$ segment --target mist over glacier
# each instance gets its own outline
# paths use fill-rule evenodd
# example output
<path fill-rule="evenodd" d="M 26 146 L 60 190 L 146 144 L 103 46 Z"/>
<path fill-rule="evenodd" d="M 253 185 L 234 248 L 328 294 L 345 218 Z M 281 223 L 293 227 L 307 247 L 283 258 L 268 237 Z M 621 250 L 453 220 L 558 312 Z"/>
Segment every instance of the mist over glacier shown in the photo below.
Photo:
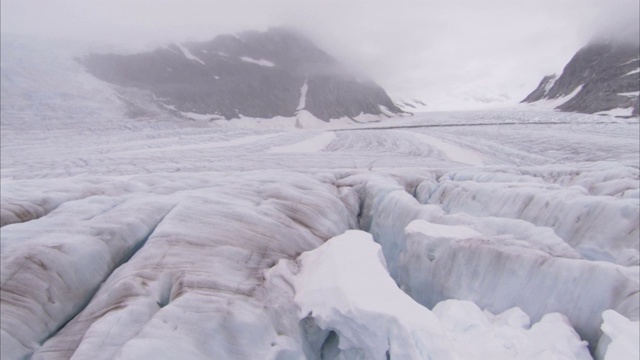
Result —
<path fill-rule="evenodd" d="M 215 35 L 245 31 L 249 29 L 264 30 L 271 26 L 295 27 L 310 37 L 322 48 L 356 69 L 362 71 L 384 87 L 393 98 L 408 100 L 417 99 L 427 104 L 429 111 L 469 109 L 500 106 L 518 103 L 532 90 L 543 76 L 559 72 L 571 57 L 594 36 L 637 37 L 640 9 L 636 0 L 539 0 L 535 2 L 494 0 L 479 2 L 471 0 L 433 1 L 428 2 L 403 0 L 396 2 L 352 0 L 307 0 L 303 2 L 287 0 L 241 0 L 233 2 L 218 0 L 155 1 L 151 0 L 96 0 L 89 2 L 74 0 L 4 0 L 2 4 L 0 27 L 2 32 L 36 36 L 49 40 L 62 39 L 109 45 L 111 50 L 124 48 L 131 52 L 144 52 L 166 44 L 190 41 L 208 41 Z"/>
<path fill-rule="evenodd" d="M 640 128 L 638 119 L 556 112 L 547 109 L 524 107 L 497 110 L 425 113 L 366 123 L 276 117 L 209 121 L 199 117 L 176 117 L 160 108 L 148 92 L 109 85 L 89 75 L 75 59 L 92 47 L 3 34 L 0 232 L 0 354 L 3 359 L 306 359 L 637 359 L 639 318 Z M 298 107 L 305 108 L 302 88 Z M 133 107 L 142 115 L 130 116 Z"/>

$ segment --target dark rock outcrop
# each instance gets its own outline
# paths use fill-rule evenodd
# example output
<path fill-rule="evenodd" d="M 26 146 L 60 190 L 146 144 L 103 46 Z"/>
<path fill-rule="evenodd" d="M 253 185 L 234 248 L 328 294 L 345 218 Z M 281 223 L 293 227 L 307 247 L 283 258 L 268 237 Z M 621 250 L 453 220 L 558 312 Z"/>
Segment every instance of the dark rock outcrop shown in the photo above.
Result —
<path fill-rule="evenodd" d="M 237 35 L 221 35 L 208 42 L 195 42 L 175 44 L 146 53 L 132 55 L 92 54 L 79 60 L 91 74 L 105 81 L 124 87 L 132 87 L 150 91 L 161 105 L 176 112 L 203 114 L 209 114 L 214 119 L 246 117 L 267 118 L 278 116 L 293 116 L 303 108 L 318 118 L 326 121 L 333 118 L 352 117 L 362 114 L 382 114 L 381 106 L 393 113 L 401 113 L 382 88 L 366 77 L 353 73 L 307 39 L 289 30 L 277 28 L 262 32 L 248 32 Z"/>
<path fill-rule="evenodd" d="M 540 82 L 537 88 L 525 98 L 522 102 L 533 102 L 538 101 L 544 99 L 548 92 L 551 87 L 557 78 L 557 75 L 553 74 L 552 75 L 548 75 L 544 77 Z"/>
<path fill-rule="evenodd" d="M 602 40 L 592 42 L 578 51 L 565 67 L 561 76 L 555 79 L 555 75 L 546 76 L 535 90 L 521 102 L 533 102 L 545 99 L 557 99 L 570 95 L 579 88 L 575 95 L 560 105 L 555 109 L 572 112 L 595 113 L 620 108 L 628 109 L 632 108 L 631 116 L 638 116 L 639 112 L 638 92 L 640 88 L 640 50 L 637 42 L 626 42 L 606 41 Z"/>

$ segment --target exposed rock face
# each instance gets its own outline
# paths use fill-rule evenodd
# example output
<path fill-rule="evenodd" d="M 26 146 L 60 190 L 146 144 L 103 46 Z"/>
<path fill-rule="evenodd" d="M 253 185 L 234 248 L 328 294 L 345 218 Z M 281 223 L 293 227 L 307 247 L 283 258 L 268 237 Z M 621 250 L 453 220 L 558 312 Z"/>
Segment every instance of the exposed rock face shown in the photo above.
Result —
<path fill-rule="evenodd" d="M 525 98 L 522 102 L 533 102 L 541 100 L 545 97 L 551 87 L 557 78 L 557 75 L 553 74 L 552 75 L 548 75 L 544 77 L 540 82 L 537 88 Z"/>
<path fill-rule="evenodd" d="M 555 79 L 555 75 L 546 76 L 535 90 L 525 98 L 522 102 L 533 102 L 544 99 L 556 99 L 573 95 L 556 108 L 565 111 L 588 113 L 606 112 L 615 109 L 631 109 L 630 116 L 638 116 L 639 112 L 638 92 L 640 88 L 640 50 L 637 42 L 594 41 L 579 50 L 565 67 L 561 76 Z"/>
<path fill-rule="evenodd" d="M 121 86 L 138 88 L 152 92 L 158 102 L 167 108 L 179 112 L 207 115 L 214 119 L 246 117 L 267 118 L 278 116 L 293 116 L 303 108 L 322 120 L 344 117 L 352 117 L 362 114 L 382 114 L 381 105 L 393 113 L 402 112 L 393 103 L 382 88 L 366 77 L 355 75 L 329 55 L 305 38 L 288 30 L 276 28 L 265 32 L 248 32 L 237 35 L 221 35 L 210 41 L 175 44 L 146 53 L 132 55 L 92 54 L 80 60 L 89 72 L 100 79 Z"/>

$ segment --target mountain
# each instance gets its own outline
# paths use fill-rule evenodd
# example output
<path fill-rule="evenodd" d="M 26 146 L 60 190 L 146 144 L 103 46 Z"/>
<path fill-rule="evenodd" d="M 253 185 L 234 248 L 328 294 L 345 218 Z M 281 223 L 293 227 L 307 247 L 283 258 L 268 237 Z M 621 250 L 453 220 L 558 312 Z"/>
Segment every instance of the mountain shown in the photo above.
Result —
<path fill-rule="evenodd" d="M 125 88 L 135 88 L 150 91 L 155 101 L 165 108 L 177 114 L 196 119 L 231 119 L 243 117 L 270 118 L 279 116 L 292 117 L 304 110 L 324 121 L 346 117 L 353 119 L 362 114 L 389 116 L 400 112 L 382 88 L 370 79 L 349 69 L 304 37 L 290 30 L 279 28 L 272 28 L 265 32 L 247 32 L 236 35 L 221 35 L 210 41 L 174 44 L 149 52 L 130 55 L 106 54 L 92 54 L 79 59 L 86 69 L 97 78 Z"/>
<path fill-rule="evenodd" d="M 608 40 L 598 40 L 590 43 L 578 51 L 568 63 L 559 77 L 552 75 L 545 76 L 536 89 L 527 96 L 522 102 L 531 103 L 550 100 L 556 109 L 563 111 L 597 114 L 607 114 L 626 117 L 639 115 L 640 65 L 640 50 L 637 42 L 619 42 Z"/>

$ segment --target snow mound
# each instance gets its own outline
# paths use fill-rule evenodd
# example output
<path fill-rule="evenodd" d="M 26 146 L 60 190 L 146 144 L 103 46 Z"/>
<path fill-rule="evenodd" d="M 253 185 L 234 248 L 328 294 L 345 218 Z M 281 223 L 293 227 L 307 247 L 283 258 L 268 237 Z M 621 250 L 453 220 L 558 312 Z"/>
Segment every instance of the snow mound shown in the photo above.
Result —
<path fill-rule="evenodd" d="M 596 358 L 606 360 L 634 360 L 640 358 L 640 325 L 640 321 L 631 321 L 613 310 L 608 310 L 602 313 L 603 322 L 602 329 L 604 333 L 598 345 L 598 350 L 596 354 Z"/>
<path fill-rule="evenodd" d="M 439 303 L 432 312 L 417 303 L 399 289 L 388 274 L 381 248 L 368 233 L 352 230 L 331 239 L 318 248 L 304 253 L 295 261 L 283 260 L 265 276 L 271 281 L 291 284 L 294 289 L 298 316 L 307 331 L 307 339 L 311 348 L 319 350 L 321 359 L 538 359 L 543 358 L 590 359 L 586 344 L 577 335 L 566 318 L 559 314 L 548 314 L 532 327 L 527 315 L 516 307 L 498 315 L 484 312 L 470 301 L 449 300 Z"/>

